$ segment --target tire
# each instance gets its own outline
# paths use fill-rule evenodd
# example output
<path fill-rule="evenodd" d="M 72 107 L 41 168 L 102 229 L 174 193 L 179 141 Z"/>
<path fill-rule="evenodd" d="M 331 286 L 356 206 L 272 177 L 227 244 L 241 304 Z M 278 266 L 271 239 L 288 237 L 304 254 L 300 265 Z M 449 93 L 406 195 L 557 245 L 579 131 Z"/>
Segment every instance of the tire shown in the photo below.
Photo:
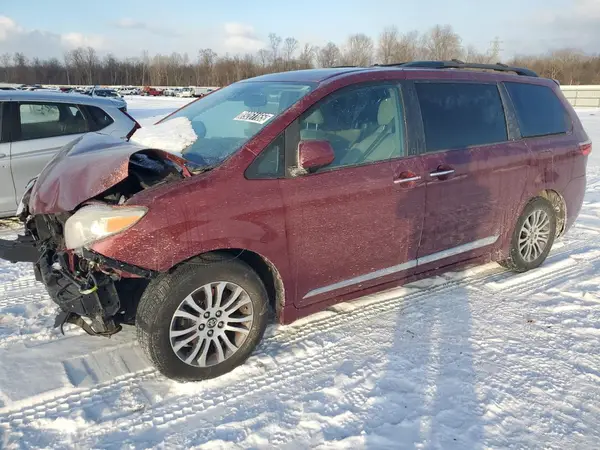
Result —
<path fill-rule="evenodd" d="M 247 359 L 261 340 L 269 319 L 269 305 L 267 292 L 258 275 L 245 263 L 228 255 L 210 254 L 188 262 L 167 274 L 162 274 L 150 282 L 138 305 L 136 323 L 138 340 L 143 350 L 152 363 L 164 376 L 179 381 L 197 381 L 217 377 L 231 371 Z M 194 335 L 198 336 L 181 348 L 175 349 Z M 231 306 L 227 306 L 227 302 L 236 297 Z M 194 319 L 188 318 L 190 314 L 198 317 Z M 174 337 L 176 333 L 185 333 L 180 336 Z M 191 305 L 190 298 L 196 306 Z"/>
<path fill-rule="evenodd" d="M 511 238 L 509 254 L 508 258 L 498 262 L 501 266 L 518 273 L 529 271 L 541 265 L 547 257 L 555 240 L 557 223 L 555 210 L 550 201 L 544 198 L 536 197 L 527 204 L 517 222 Z M 544 215 L 547 217 L 547 226 L 539 227 L 537 234 L 533 233 L 532 240 L 529 242 L 536 242 L 536 246 L 531 247 L 530 245 L 524 242 L 529 235 L 524 229 L 528 228 L 526 220 L 530 227 L 536 223 L 540 225 L 546 223 L 543 219 Z M 543 237 L 547 235 L 546 243 L 543 245 Z M 528 246 L 531 252 L 527 258 L 527 250 Z M 538 236 L 537 240 L 533 236 Z"/>

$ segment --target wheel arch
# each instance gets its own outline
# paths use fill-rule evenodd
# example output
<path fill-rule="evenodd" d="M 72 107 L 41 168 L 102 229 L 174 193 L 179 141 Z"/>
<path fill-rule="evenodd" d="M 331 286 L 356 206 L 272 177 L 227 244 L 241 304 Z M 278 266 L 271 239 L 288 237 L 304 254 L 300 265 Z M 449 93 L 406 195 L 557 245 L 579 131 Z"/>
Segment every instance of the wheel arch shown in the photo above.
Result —
<path fill-rule="evenodd" d="M 560 193 L 555 190 L 549 189 L 545 189 L 538 193 L 536 197 L 544 198 L 549 201 L 552 205 L 556 213 L 556 219 L 557 223 L 556 230 L 556 238 L 560 237 L 564 234 L 566 226 L 567 216 L 567 208 L 566 203 L 563 197 Z"/>
<path fill-rule="evenodd" d="M 283 280 L 277 267 L 266 257 L 254 251 L 241 248 L 224 248 L 213 250 L 200 254 L 181 262 L 170 269 L 169 272 L 195 259 L 202 259 L 207 260 L 207 264 L 216 260 L 221 261 L 225 261 L 229 259 L 239 259 L 251 267 L 257 274 L 263 283 L 267 291 L 269 303 L 275 313 L 276 320 L 280 323 L 285 302 L 285 289 Z"/>

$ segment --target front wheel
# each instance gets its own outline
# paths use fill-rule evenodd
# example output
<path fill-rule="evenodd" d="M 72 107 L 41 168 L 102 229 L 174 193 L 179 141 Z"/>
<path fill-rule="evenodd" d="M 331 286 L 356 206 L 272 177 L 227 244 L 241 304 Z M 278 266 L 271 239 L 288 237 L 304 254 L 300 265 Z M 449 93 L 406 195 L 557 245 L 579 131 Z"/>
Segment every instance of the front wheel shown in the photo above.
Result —
<path fill-rule="evenodd" d="M 180 381 L 195 381 L 217 377 L 230 371 L 245 361 L 260 341 L 264 333 L 269 318 L 269 305 L 266 290 L 258 275 L 245 263 L 227 256 L 210 255 L 187 263 L 170 274 L 161 275 L 150 283 L 140 301 L 136 318 L 139 344 L 156 368 L 165 376 Z"/>
<path fill-rule="evenodd" d="M 556 213 L 551 203 L 545 198 L 538 197 L 528 203 L 518 220 L 511 239 L 509 256 L 506 260 L 498 262 L 500 265 L 516 272 L 524 272 L 535 268 L 542 264 L 551 250 L 556 234 Z"/>

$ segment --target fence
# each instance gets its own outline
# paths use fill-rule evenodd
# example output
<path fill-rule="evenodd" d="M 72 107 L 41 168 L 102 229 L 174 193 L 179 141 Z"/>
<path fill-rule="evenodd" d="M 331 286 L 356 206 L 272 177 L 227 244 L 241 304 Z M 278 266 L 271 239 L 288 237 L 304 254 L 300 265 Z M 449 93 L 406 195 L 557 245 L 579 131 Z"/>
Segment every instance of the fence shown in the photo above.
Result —
<path fill-rule="evenodd" d="M 600 85 L 563 85 L 561 88 L 565 96 L 574 107 L 587 107 L 600 108 Z"/>

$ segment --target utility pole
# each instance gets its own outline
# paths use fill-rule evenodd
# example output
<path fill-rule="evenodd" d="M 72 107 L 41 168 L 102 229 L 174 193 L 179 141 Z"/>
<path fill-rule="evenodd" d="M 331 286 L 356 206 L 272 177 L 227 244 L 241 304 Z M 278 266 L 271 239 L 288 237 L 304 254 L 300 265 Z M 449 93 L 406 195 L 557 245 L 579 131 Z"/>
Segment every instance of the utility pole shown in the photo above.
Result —
<path fill-rule="evenodd" d="M 495 63 L 500 62 L 501 58 L 501 52 L 505 49 L 501 48 L 501 46 L 503 44 L 503 40 L 502 42 L 499 37 L 495 37 L 490 43 L 490 58 L 492 63 Z"/>

